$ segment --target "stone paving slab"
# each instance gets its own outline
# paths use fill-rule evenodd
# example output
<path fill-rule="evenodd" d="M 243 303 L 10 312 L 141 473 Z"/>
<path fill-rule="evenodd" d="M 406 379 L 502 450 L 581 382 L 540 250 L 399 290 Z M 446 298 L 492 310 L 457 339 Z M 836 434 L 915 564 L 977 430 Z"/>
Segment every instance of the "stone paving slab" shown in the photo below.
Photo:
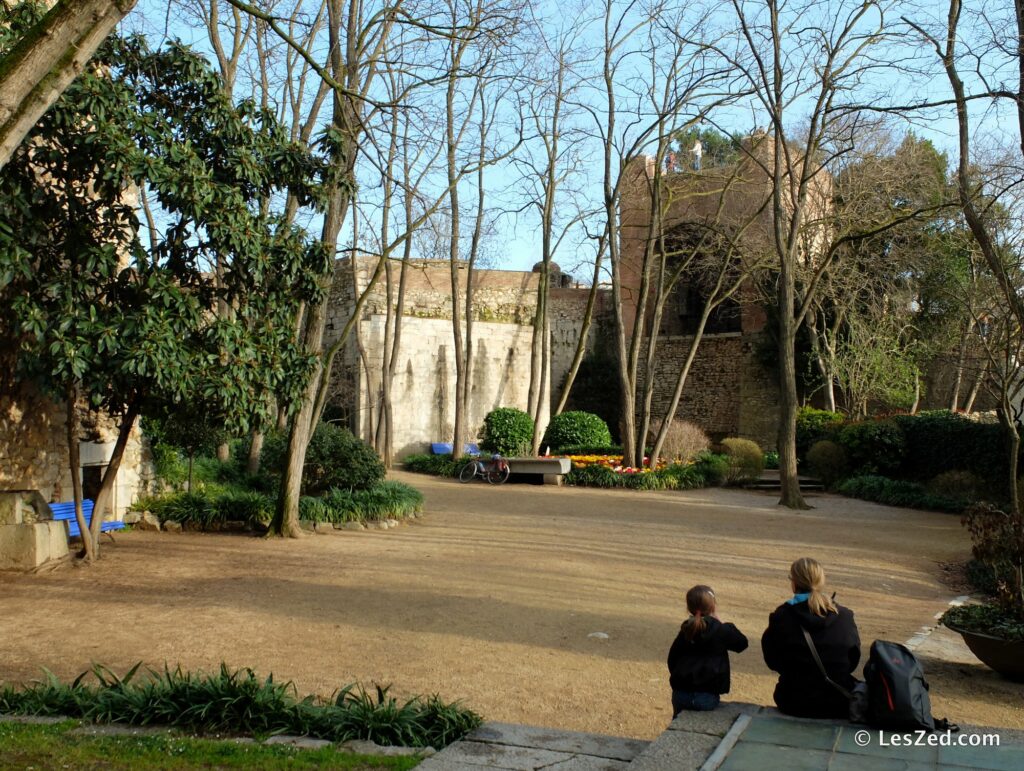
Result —
<path fill-rule="evenodd" d="M 451 745 L 419 765 L 417 769 L 423 771 L 462 771 L 485 768 L 521 771 L 625 771 L 630 762 L 650 743 L 638 740 L 531 726 L 492 722 L 485 724 L 460 741 Z"/>
<path fill-rule="evenodd" d="M 665 732 L 629 765 L 629 771 L 694 771 L 701 768 L 707 759 L 720 744 L 722 737 L 705 733 L 693 733 L 685 731 L 673 730 Z"/>
<path fill-rule="evenodd" d="M 639 740 L 588 733 L 567 731 L 523 725 L 489 722 L 474 731 L 465 738 L 470 741 L 538 748 L 625 761 L 630 761 L 646 748 L 650 742 Z"/>

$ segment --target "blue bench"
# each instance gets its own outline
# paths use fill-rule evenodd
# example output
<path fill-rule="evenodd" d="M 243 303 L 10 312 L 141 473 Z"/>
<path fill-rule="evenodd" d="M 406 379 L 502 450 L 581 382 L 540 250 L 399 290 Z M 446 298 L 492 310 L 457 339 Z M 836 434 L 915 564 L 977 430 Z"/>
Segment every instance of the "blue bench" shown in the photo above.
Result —
<path fill-rule="evenodd" d="M 79 538 L 81 534 L 75 515 L 75 505 L 73 501 L 69 502 L 51 503 L 49 506 L 55 521 L 66 521 L 68 525 L 69 537 L 74 538 Z M 114 520 L 101 522 L 101 533 L 107 533 L 112 538 L 112 531 L 124 529 L 125 525 L 123 521 Z M 94 500 L 87 499 L 82 501 L 82 512 L 87 525 L 91 525 L 91 521 L 94 509 Z"/>
<path fill-rule="evenodd" d="M 431 453 L 435 455 L 452 455 L 453 443 L 431 443 Z M 468 443 L 464 445 L 464 453 L 467 455 L 476 456 L 480 456 L 480 450 L 477 444 L 473 443 Z"/>

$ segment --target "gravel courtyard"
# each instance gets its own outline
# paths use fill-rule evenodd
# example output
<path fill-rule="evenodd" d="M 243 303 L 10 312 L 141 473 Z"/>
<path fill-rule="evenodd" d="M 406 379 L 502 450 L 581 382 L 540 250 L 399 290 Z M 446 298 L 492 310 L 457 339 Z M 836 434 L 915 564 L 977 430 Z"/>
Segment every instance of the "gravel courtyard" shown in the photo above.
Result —
<path fill-rule="evenodd" d="M 718 593 L 720 617 L 736 622 L 752 641 L 750 650 L 733 658 L 733 699 L 769 704 L 774 680 L 760 658 L 759 638 L 771 609 L 788 596 L 787 567 L 796 556 L 813 556 L 824 562 L 838 600 L 855 610 L 865 648 L 876 638 L 905 641 L 959 592 L 943 584 L 941 564 L 966 558 L 970 546 L 956 516 L 893 509 L 832 496 L 812 496 L 812 511 L 792 512 L 778 508 L 772 495 L 720 489 L 679 492 L 631 492 L 510 485 L 494 487 L 396 473 L 426 493 L 426 516 L 392 531 L 349 532 L 285 541 L 210 534 L 131 533 L 120 535 L 99 565 L 35 576 L 0 574 L 0 681 L 22 681 L 39 676 L 41 666 L 70 678 L 97 661 L 122 670 L 140 659 L 153 666 L 178 663 L 187 668 L 213 668 L 222 661 L 295 681 L 300 691 L 327 694 L 350 681 L 393 683 L 396 694 L 439 692 L 446 700 L 459 698 L 490 719 L 647 738 L 660 734 L 671 716 L 664 657 L 684 614 L 682 595 L 693 583 L 709 583 Z M 924 659 L 936 714 L 961 722 L 1024 728 L 1024 687 L 1003 681 L 981 666 Z"/>

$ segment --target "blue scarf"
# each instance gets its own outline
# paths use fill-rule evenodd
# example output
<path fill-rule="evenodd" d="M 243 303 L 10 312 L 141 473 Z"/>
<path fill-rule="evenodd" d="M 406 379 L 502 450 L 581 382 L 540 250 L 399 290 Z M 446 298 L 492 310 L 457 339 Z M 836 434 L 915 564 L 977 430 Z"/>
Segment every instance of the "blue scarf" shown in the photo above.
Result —
<path fill-rule="evenodd" d="M 810 593 L 797 593 L 790 599 L 786 601 L 788 605 L 793 605 L 801 603 L 807 601 L 810 596 Z"/>

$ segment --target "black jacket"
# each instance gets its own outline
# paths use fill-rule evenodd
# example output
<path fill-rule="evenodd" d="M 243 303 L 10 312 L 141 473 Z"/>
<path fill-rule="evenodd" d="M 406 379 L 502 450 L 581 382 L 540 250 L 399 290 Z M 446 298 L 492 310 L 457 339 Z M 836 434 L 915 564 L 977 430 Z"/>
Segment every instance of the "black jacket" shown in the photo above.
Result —
<path fill-rule="evenodd" d="M 698 692 L 724 694 L 730 691 L 730 668 L 728 651 L 741 652 L 748 647 L 747 638 L 731 623 L 723 623 L 713 617 L 704 617 L 706 628 L 690 642 L 685 638 L 681 629 L 670 649 L 667 661 L 670 674 L 670 684 L 673 691 Z"/>
<path fill-rule="evenodd" d="M 761 642 L 765 663 L 780 675 L 774 694 L 775 701 L 780 710 L 788 714 L 805 717 L 844 718 L 848 715 L 848 700 L 824 679 L 813 658 L 801 628 L 808 630 L 830 679 L 849 690 L 857 683 L 853 675 L 860 660 L 860 640 L 852 610 L 837 605 L 838 612 L 819 617 L 809 611 L 808 602 L 793 604 L 783 603 L 771 614 Z"/>

